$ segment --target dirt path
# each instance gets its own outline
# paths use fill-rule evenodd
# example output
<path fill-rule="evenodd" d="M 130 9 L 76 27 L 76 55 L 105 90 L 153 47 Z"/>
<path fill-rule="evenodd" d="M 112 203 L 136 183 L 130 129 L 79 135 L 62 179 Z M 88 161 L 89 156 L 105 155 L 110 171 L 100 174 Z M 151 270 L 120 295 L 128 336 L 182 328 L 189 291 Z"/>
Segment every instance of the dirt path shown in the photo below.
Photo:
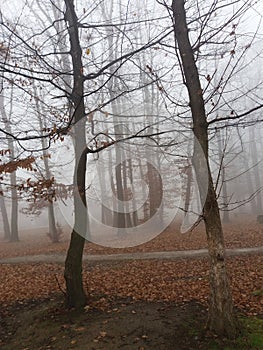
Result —
<path fill-rule="evenodd" d="M 12 312 L 12 317 L 4 317 L 0 345 L 2 350 L 26 349 L 37 350 L 81 350 L 85 349 L 96 350 L 176 350 L 232 349 L 245 350 L 250 349 L 261 350 L 258 338 L 256 339 L 259 345 L 253 346 L 252 340 L 261 329 L 259 321 L 256 330 L 249 318 L 243 320 L 244 333 L 238 340 L 237 344 L 226 340 L 221 341 L 212 335 L 205 332 L 204 328 L 207 312 L 204 306 L 196 302 L 191 302 L 181 305 L 173 303 L 140 301 L 134 302 L 129 299 L 112 299 L 104 311 L 90 308 L 86 312 L 68 311 L 57 301 L 44 300 L 35 304 L 30 304 Z"/>
<path fill-rule="evenodd" d="M 109 261 L 132 260 L 140 260 L 157 259 L 161 260 L 166 259 L 193 258 L 203 257 L 207 256 L 207 249 L 201 249 L 197 250 L 173 251 L 149 252 L 130 253 L 116 254 L 107 254 L 89 255 L 85 254 L 83 257 L 83 261 Z M 42 255 L 19 256 L 10 258 L 0 259 L 0 264 L 9 264 L 32 263 L 63 263 L 65 260 L 65 254 L 40 254 Z M 255 254 L 263 254 L 263 246 L 259 247 L 249 248 L 243 248 L 227 249 L 226 252 L 227 256 L 235 256 Z"/>

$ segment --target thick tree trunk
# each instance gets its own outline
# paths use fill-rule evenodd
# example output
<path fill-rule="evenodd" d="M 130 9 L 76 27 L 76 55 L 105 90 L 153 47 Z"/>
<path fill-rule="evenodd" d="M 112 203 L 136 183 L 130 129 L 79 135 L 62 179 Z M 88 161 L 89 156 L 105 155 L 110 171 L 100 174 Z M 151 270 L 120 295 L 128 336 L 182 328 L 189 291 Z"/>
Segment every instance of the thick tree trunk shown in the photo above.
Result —
<path fill-rule="evenodd" d="M 74 181 L 76 188 L 74 195 L 74 203 L 75 219 L 74 228 L 71 235 L 70 245 L 66 256 L 64 276 L 66 283 L 67 304 L 69 307 L 80 308 L 86 304 L 86 296 L 83 288 L 82 271 L 82 259 L 85 242 L 85 238 L 87 234 L 87 216 L 86 205 L 85 186 L 86 164 L 86 153 L 82 151 L 84 146 L 83 141 L 84 136 L 82 131 L 86 129 L 78 127 L 75 146 L 75 155 L 76 159 Z M 81 152 L 81 156 L 79 156 Z"/>
<path fill-rule="evenodd" d="M 193 122 L 193 130 L 197 140 L 194 147 L 194 165 L 202 203 L 204 203 L 203 214 L 206 230 L 210 262 L 210 294 L 211 292 L 208 322 L 207 327 L 221 336 L 225 336 L 232 337 L 236 336 L 237 331 L 235 318 L 233 312 L 233 307 L 231 293 L 225 263 L 225 252 L 222 228 L 216 195 L 212 179 L 208 158 L 208 131 L 204 103 L 201 86 L 193 52 L 189 39 L 184 4 L 184 0 L 173 0 L 172 5 L 174 20 L 175 35 L 177 42 L 190 101 L 191 110 Z M 204 180 L 208 178 L 208 183 Z M 206 188 L 208 184 L 208 192 Z"/>
<path fill-rule="evenodd" d="M 210 330 L 214 331 L 221 336 L 236 337 L 237 328 L 236 321 L 233 312 L 233 306 L 231 293 L 225 263 L 225 251 L 223 233 L 215 190 L 214 189 L 211 176 L 209 173 L 208 191 L 203 213 L 207 237 L 210 262 L 210 299 L 208 321 L 207 325 Z"/>
<path fill-rule="evenodd" d="M 68 307 L 81 308 L 86 305 L 86 296 L 83 288 L 82 271 L 82 259 L 83 251 L 85 240 L 79 233 L 74 230 L 71 235 L 70 245 L 68 250 L 65 264 L 65 268 L 64 275 L 66 282 L 66 302 Z"/>
<path fill-rule="evenodd" d="M 65 0 L 66 8 L 65 18 L 68 24 L 68 30 L 71 50 L 70 51 L 72 61 L 74 77 L 74 83 L 72 91 L 71 98 L 75 108 L 74 117 L 74 122 L 75 126 L 74 131 L 75 166 L 74 183 L 76 187 L 74 193 L 74 209 L 75 213 L 74 226 L 71 236 L 70 245 L 66 256 L 64 276 L 66 283 L 66 287 L 67 303 L 69 307 L 82 308 L 86 303 L 86 296 L 83 288 L 82 271 L 82 260 L 85 238 L 87 235 L 87 217 L 85 187 L 86 163 L 87 157 L 85 151 L 86 147 L 85 130 L 85 111 L 83 91 L 84 89 L 84 83 L 82 59 L 82 51 L 79 40 L 78 21 L 75 11 L 73 0 Z"/>

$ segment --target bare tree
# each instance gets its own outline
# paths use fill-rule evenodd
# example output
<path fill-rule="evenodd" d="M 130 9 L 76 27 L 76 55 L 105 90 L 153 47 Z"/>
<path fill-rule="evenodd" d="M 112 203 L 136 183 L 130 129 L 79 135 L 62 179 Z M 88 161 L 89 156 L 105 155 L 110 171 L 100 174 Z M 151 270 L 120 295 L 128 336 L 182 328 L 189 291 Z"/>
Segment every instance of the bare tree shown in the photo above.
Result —
<path fill-rule="evenodd" d="M 235 336 L 237 332 L 235 318 L 233 312 L 233 305 L 229 283 L 225 263 L 225 251 L 223 233 L 218 205 L 209 163 L 208 146 L 208 127 L 205 107 L 200 80 L 193 49 L 190 42 L 189 38 L 184 0 L 174 0 L 172 4 L 174 23 L 175 35 L 182 64 L 182 68 L 185 79 L 185 83 L 188 91 L 193 122 L 193 131 L 197 139 L 201 146 L 202 153 L 195 143 L 193 160 L 198 184 L 201 197 L 205 195 L 204 201 L 203 218 L 206 229 L 210 262 L 210 289 L 211 295 L 209 307 L 209 313 L 208 326 L 211 330 L 215 330 L 219 334 L 226 334 L 229 336 Z M 208 172 L 208 189 L 207 196 L 204 186 L 204 180 Z"/>
<path fill-rule="evenodd" d="M 238 334 L 237 322 L 233 310 L 233 305 L 228 276 L 226 268 L 224 239 L 215 187 L 212 174 L 210 161 L 211 153 L 210 144 L 211 133 L 216 131 L 211 127 L 218 123 L 219 127 L 244 126 L 249 125 L 250 121 L 245 118 L 262 107 L 261 99 L 254 99 L 254 106 L 249 109 L 242 109 L 238 112 L 241 106 L 239 102 L 242 97 L 250 95 L 251 90 L 237 89 L 231 97 L 226 87 L 235 85 L 237 74 L 248 65 L 238 66 L 254 41 L 256 33 L 252 38 L 249 44 L 239 47 L 236 35 L 236 23 L 241 16 L 245 14 L 253 2 L 244 3 L 237 7 L 236 11 L 228 12 L 229 3 L 225 1 L 213 1 L 203 4 L 197 3 L 196 7 L 183 0 L 172 0 L 172 13 L 176 43 L 176 47 L 183 77 L 183 82 L 187 89 L 192 120 L 192 127 L 196 140 L 194 150 L 193 161 L 201 198 L 204 205 L 202 217 L 205 223 L 210 261 L 210 295 L 209 314 L 207 326 L 218 334 L 234 337 Z M 210 57 L 223 57 L 228 53 L 220 79 L 215 78 L 218 73 L 219 65 L 218 61 L 214 72 L 209 64 Z M 227 17 L 211 26 L 213 14 L 223 8 Z M 203 58 L 207 64 L 206 69 L 200 73 Z M 206 196 L 205 183 L 206 172 L 208 177 L 208 191 Z M 239 60 L 233 62 L 233 58 L 238 50 Z M 224 31 L 229 26 L 232 30 L 227 36 Z M 254 123 L 260 121 L 257 115 L 254 115 Z M 193 14 L 193 9 L 198 11 Z M 199 149 L 198 143 L 202 146 Z"/>

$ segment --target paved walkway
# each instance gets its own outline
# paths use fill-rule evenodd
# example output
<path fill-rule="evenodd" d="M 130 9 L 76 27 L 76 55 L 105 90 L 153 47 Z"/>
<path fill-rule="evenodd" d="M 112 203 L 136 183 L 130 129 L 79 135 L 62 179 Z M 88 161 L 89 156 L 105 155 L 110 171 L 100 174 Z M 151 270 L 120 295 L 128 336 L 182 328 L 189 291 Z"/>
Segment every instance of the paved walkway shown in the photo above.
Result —
<path fill-rule="evenodd" d="M 208 255 L 207 249 L 201 249 L 199 250 L 169 251 L 155 252 L 149 252 L 127 253 L 120 254 L 100 255 L 84 255 L 83 258 L 84 261 L 92 261 L 96 262 L 111 261 L 132 260 L 159 259 L 159 260 L 166 259 L 193 258 L 204 257 Z M 9 264 L 32 263 L 64 263 L 65 259 L 65 254 L 50 254 L 42 255 L 21 256 L 10 258 L 0 259 L 0 264 Z M 245 248 L 227 249 L 226 252 L 227 256 L 235 256 L 255 254 L 263 254 L 263 246 L 259 247 L 249 248 Z"/>

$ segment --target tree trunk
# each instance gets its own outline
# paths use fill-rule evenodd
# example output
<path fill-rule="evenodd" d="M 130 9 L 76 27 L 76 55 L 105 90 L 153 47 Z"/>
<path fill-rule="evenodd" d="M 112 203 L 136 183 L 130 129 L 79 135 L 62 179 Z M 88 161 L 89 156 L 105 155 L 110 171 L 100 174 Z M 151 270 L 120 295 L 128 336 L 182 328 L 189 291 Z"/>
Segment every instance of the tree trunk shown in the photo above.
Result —
<path fill-rule="evenodd" d="M 106 225 L 112 225 L 113 223 L 112 216 L 112 212 L 108 207 L 108 194 L 106 188 L 105 167 L 104 165 L 107 160 L 102 156 L 104 155 L 100 155 L 100 165 L 98 168 L 98 175 L 99 183 L 101 194 L 101 222 Z"/>
<path fill-rule="evenodd" d="M 142 221 L 145 222 L 150 219 L 150 208 L 149 199 L 146 194 L 146 190 L 145 188 L 144 181 L 142 181 L 141 184 L 141 192 L 143 196 L 143 198 L 147 198 L 144 203 L 143 206 L 143 214 Z M 145 181 L 147 181 L 146 176 L 147 178 L 147 173 L 148 172 L 144 173 L 144 167 L 148 166 L 147 165 L 147 163 L 145 164 L 144 165 L 140 157 L 139 159 L 138 157 L 139 169 L 141 179 L 145 179 Z"/>
<path fill-rule="evenodd" d="M 11 194 L 12 201 L 11 216 L 11 231 L 10 240 L 11 242 L 15 242 L 19 241 L 18 232 L 18 201 L 16 185 L 16 171 L 15 171 L 10 174 Z M 14 148 L 12 148 L 12 153 L 13 155 Z M 13 156 L 12 159 L 14 159 Z"/>
<path fill-rule="evenodd" d="M 55 221 L 54 205 L 53 202 L 48 204 L 48 215 L 49 229 L 49 233 L 53 244 L 54 243 L 58 243 L 59 241 L 59 236 Z"/>
<path fill-rule="evenodd" d="M 128 176 L 130 180 L 132 194 L 132 226 L 135 227 L 138 225 L 138 212 L 136 208 L 136 202 L 135 189 L 133 181 L 133 172 L 132 159 L 128 159 L 128 171 L 129 175 Z"/>
<path fill-rule="evenodd" d="M 74 183 L 76 187 L 74 194 L 74 208 L 75 212 L 74 227 L 71 236 L 70 245 L 66 256 L 64 276 L 66 283 L 66 287 L 67 303 L 69 307 L 82 308 L 86 303 L 86 296 L 83 288 L 82 271 L 82 260 L 83 252 L 87 230 L 87 220 L 86 201 L 85 186 L 86 164 L 87 156 L 85 151 L 86 147 L 85 132 L 85 111 L 83 91 L 84 89 L 84 83 L 82 59 L 82 52 L 79 39 L 78 22 L 73 0 L 65 0 L 66 8 L 65 19 L 68 24 L 68 29 L 70 45 L 70 52 L 72 61 L 74 78 L 74 83 L 71 96 L 72 101 L 75 108 L 74 117 L 74 136 L 75 164 Z"/>
<path fill-rule="evenodd" d="M 187 89 L 189 95 L 193 124 L 193 130 L 197 140 L 194 146 L 194 158 L 193 160 L 202 203 L 204 203 L 203 214 L 206 230 L 210 263 L 210 299 L 208 323 L 207 324 L 208 328 L 221 336 L 235 337 L 237 333 L 236 321 L 233 312 L 233 306 L 231 293 L 225 263 L 225 251 L 222 228 L 216 195 L 212 179 L 208 158 L 208 130 L 203 96 L 201 86 L 193 52 L 189 39 L 184 4 L 184 0 L 173 0 L 172 5 L 174 20 L 175 35 L 177 42 Z M 208 191 L 206 196 L 206 187 L 208 185 Z M 208 179 L 208 183 L 205 180 Z"/>
<path fill-rule="evenodd" d="M 249 131 L 250 151 L 251 155 L 252 163 L 254 167 L 253 170 L 255 181 L 255 187 L 256 191 L 260 191 L 259 192 L 256 197 L 256 213 L 254 214 L 262 214 L 263 210 L 262 200 L 261 193 L 260 188 L 261 190 L 261 182 L 258 162 L 259 162 L 258 156 L 257 143 L 256 144 L 257 139 L 255 133 L 255 129 L 253 126 Z"/>
<path fill-rule="evenodd" d="M 18 232 L 18 199 L 16 185 L 16 169 L 10 175 L 11 199 L 12 203 L 11 210 L 11 221 L 10 225 L 11 227 L 10 237 L 10 241 L 14 242 L 19 241 Z M 9 116 L 7 116 L 4 101 L 4 95 L 0 93 L 0 110 L 2 117 L 3 122 L 5 126 L 5 129 L 9 135 L 12 135 L 11 123 L 10 122 L 12 114 L 12 108 L 13 106 L 11 101 Z M 13 137 L 7 136 L 7 140 L 8 148 L 10 152 L 9 158 L 10 162 L 15 160 L 15 150 Z M 13 93 L 13 87 L 11 84 L 11 93 L 10 100 L 12 101 Z M 4 86 L 3 85 L 3 81 L 1 80 L 0 90 L 3 91 Z"/>
<path fill-rule="evenodd" d="M 188 164 L 185 174 L 186 174 L 186 184 L 185 195 L 184 214 L 184 223 L 188 228 L 189 224 L 189 213 L 188 213 L 190 206 L 191 196 L 191 192 L 193 176 L 192 171 L 191 164 Z"/>
<path fill-rule="evenodd" d="M 123 165 L 122 161 L 123 157 L 123 151 L 118 144 L 115 144 L 116 165 L 115 169 L 116 189 L 114 189 L 116 192 L 117 202 L 116 209 L 113 214 L 113 225 L 118 228 L 117 232 L 118 236 L 123 236 L 126 232 L 126 227 L 128 226 L 126 220 L 126 216 L 124 208 L 124 192 Z M 108 83 L 108 87 L 110 99 L 112 100 L 111 104 L 113 115 L 114 132 L 117 140 L 122 138 L 123 132 L 121 125 L 119 123 L 119 117 L 118 119 L 119 110 L 118 105 L 115 99 L 115 94 L 116 88 L 119 84 L 119 80 L 116 79 L 115 74 L 115 70 L 114 66 L 110 66 L 109 71 L 112 79 Z M 117 57 L 114 48 L 113 38 L 115 37 L 116 43 L 118 40 L 118 38 L 114 32 L 114 28 L 109 27 L 108 30 L 107 40 L 108 42 L 109 60 L 113 60 Z M 112 21 L 113 9 L 113 3 L 114 2 L 110 3 L 109 16 L 107 15 L 106 10 L 105 3 L 101 2 L 102 15 L 105 21 Z M 117 36 L 121 35 L 118 32 Z"/>
<path fill-rule="evenodd" d="M 54 203 L 53 201 L 54 199 L 51 192 L 49 200 L 52 202 L 48 202 L 48 213 L 49 233 L 50 237 L 52 241 L 52 243 L 56 243 L 59 242 L 59 236 L 55 220 Z M 46 146 L 44 138 L 40 141 L 42 141 L 43 153 L 44 164 L 45 170 L 45 175 L 46 179 L 51 179 L 52 175 L 50 169 L 47 153 L 45 150 Z M 49 189 L 52 193 L 53 188 Z M 40 129 L 43 130 L 43 127 Z"/>
<path fill-rule="evenodd" d="M 123 173 L 123 183 L 124 199 L 125 217 L 125 221 L 126 227 L 132 227 L 132 222 L 130 212 L 131 212 L 130 208 L 129 199 L 129 193 L 130 189 L 128 186 L 127 180 L 128 178 L 128 173 L 127 169 L 128 165 L 128 161 L 126 160 L 125 159 L 122 163 Z"/>
<path fill-rule="evenodd" d="M 121 151 L 118 145 L 115 147 L 116 153 L 116 157 L 118 164 L 115 168 L 116 188 L 116 196 L 118 200 L 117 208 L 117 212 L 115 214 L 115 225 L 118 229 L 118 235 L 122 236 L 126 232 L 125 227 L 126 229 L 126 223 L 124 209 L 124 196 L 123 181 L 122 174 Z"/>
<path fill-rule="evenodd" d="M 228 204 L 228 196 L 226 178 L 225 174 L 226 174 L 224 161 L 225 153 L 226 150 L 224 149 L 223 148 L 221 136 L 222 136 L 222 134 L 219 129 L 218 132 L 218 146 L 219 160 L 220 168 L 219 170 L 222 183 L 222 189 L 223 209 L 223 223 L 228 223 L 230 222 L 230 218 Z"/>
<path fill-rule="evenodd" d="M 248 195 L 251 195 L 255 193 L 255 190 L 254 185 L 252 179 L 251 172 L 248 155 L 247 154 L 246 152 L 242 152 L 244 153 L 243 158 L 243 164 L 244 169 L 247 169 L 246 174 L 246 182 L 248 191 Z M 252 216 L 253 214 L 254 216 L 257 211 L 257 208 L 256 199 L 254 195 L 253 196 L 250 201 L 251 211 Z M 240 180 L 238 179 L 238 177 L 236 181 Z M 254 169 L 253 167 L 252 170 Z"/>
<path fill-rule="evenodd" d="M 4 238 L 5 240 L 9 240 L 10 238 L 10 233 L 11 235 L 10 228 L 8 218 L 7 211 L 3 194 L 2 193 L 2 187 L 0 183 L 0 208 L 2 215 L 3 224 L 4 232 Z"/>
<path fill-rule="evenodd" d="M 49 236 L 52 242 L 55 243 L 59 242 L 59 237 L 58 232 L 55 221 L 54 204 L 53 199 L 54 201 L 53 194 L 53 187 L 48 190 L 50 191 L 47 205 L 48 213 L 49 235 Z M 43 137 L 41 139 L 44 166 L 45 170 L 45 176 L 46 180 L 51 179 L 52 176 L 49 163 L 49 159 L 47 150 L 48 148 L 47 140 Z M 41 117 L 41 115 L 45 113 L 43 112 L 45 111 L 41 111 L 39 100 L 40 100 L 37 93 L 37 90 L 34 84 L 33 84 L 35 99 L 37 115 L 38 115 L 39 127 L 41 135 L 42 137 L 43 135 L 43 130 L 47 127 L 44 121 L 44 124 Z"/>
<path fill-rule="evenodd" d="M 117 166 L 115 168 L 116 190 L 116 196 L 118 200 L 117 205 L 117 210 L 114 215 L 114 226 L 118 228 L 118 235 L 121 236 L 125 234 L 126 232 L 125 228 L 127 227 L 126 222 L 126 218 L 124 208 L 124 203 L 123 172 L 122 173 L 123 165 L 123 151 L 117 143 L 115 146 L 116 162 Z M 115 136 L 117 140 L 122 138 L 123 131 L 119 123 L 118 116 L 119 113 L 117 104 L 114 100 L 115 97 L 113 92 L 115 80 L 114 78 L 109 89 L 109 94 L 111 99 L 113 100 L 111 104 L 112 106 L 113 116 L 114 130 Z M 110 71 L 113 69 L 111 67 Z M 113 74 L 113 72 L 110 73 Z"/>
<path fill-rule="evenodd" d="M 65 265 L 64 277 L 66 282 L 66 302 L 68 307 L 81 308 L 86 305 L 86 296 L 83 288 L 82 271 L 82 258 L 85 241 L 85 239 L 77 233 L 74 229 L 71 235 L 70 245 L 67 254 Z"/>

